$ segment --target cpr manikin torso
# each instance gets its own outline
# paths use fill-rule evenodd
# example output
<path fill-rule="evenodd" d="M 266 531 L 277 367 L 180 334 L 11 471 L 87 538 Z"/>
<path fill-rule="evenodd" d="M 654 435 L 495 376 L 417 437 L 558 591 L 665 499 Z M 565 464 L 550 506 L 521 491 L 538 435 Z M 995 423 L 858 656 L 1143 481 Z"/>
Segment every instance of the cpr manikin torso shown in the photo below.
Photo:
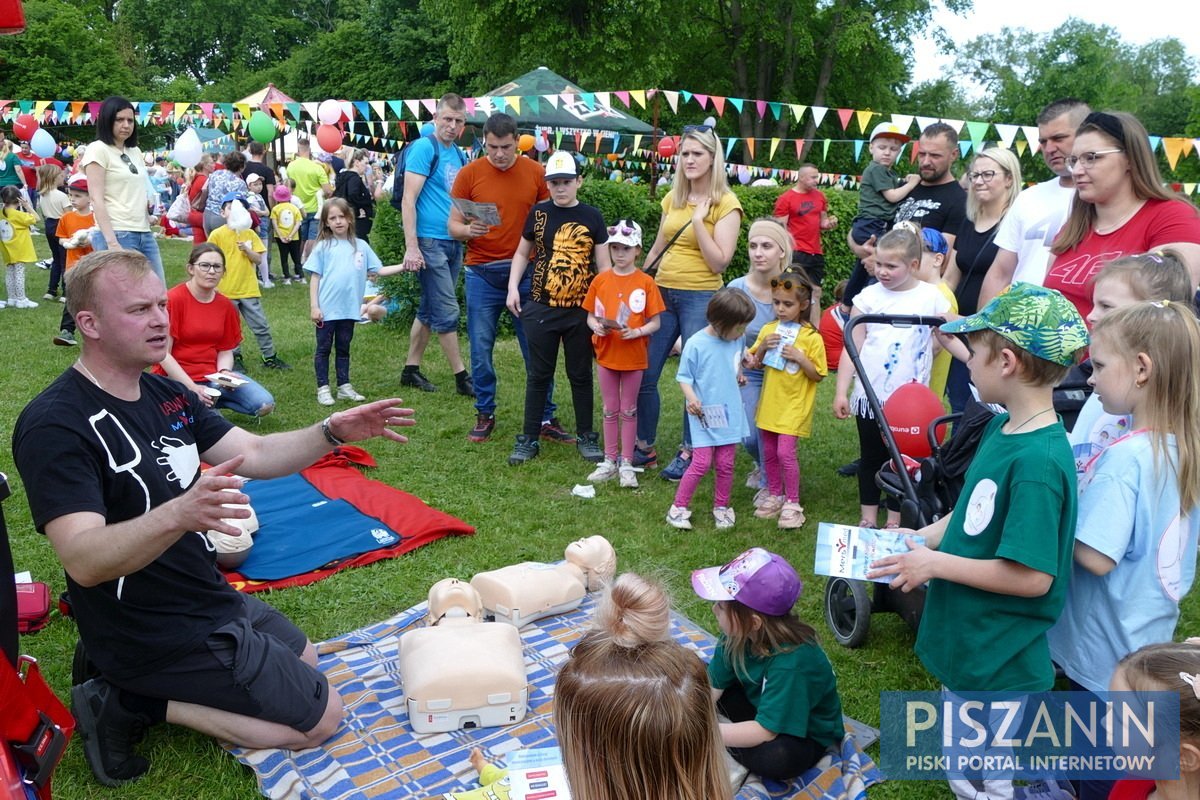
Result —
<path fill-rule="evenodd" d="M 527 711 L 527 681 L 520 636 L 510 624 L 482 621 L 483 609 L 478 593 L 468 584 L 450 577 L 435 584 L 429 594 L 429 627 L 415 629 L 403 634 L 399 644 L 399 663 L 410 722 L 414 731 L 420 733 L 446 732 L 464 728 L 502 726 L 523 720 Z"/>
<path fill-rule="evenodd" d="M 598 591 L 614 577 L 616 566 L 615 551 L 603 536 L 595 535 L 569 544 L 565 552 L 566 563 L 556 564 L 525 562 L 478 574 L 472 578 L 471 585 L 482 599 L 485 614 L 499 622 L 505 622 L 520 627 L 542 618 L 572 610 L 578 607 L 586 593 Z"/>

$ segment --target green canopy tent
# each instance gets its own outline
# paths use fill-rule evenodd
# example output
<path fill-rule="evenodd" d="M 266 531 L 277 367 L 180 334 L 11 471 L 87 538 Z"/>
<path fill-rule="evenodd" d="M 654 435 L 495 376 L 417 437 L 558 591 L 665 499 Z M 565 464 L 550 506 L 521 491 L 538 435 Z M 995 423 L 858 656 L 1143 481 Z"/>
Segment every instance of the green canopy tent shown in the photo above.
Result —
<path fill-rule="evenodd" d="M 595 152 L 595 137 L 601 137 L 600 153 L 609 152 L 629 144 L 631 136 L 653 134 L 652 126 L 610 105 L 604 105 L 595 93 L 590 93 L 546 67 L 539 67 L 488 92 L 484 97 L 497 98 L 520 97 L 518 112 L 502 100 L 490 104 L 488 109 L 478 98 L 473 112 L 467 114 L 467 123 L 481 127 L 491 113 L 501 110 L 512 115 L 523 133 L 538 128 L 549 129 L 551 145 L 555 147 L 555 140 L 560 133 L 562 149 L 576 150 L 576 134 L 587 134 L 583 148 L 585 152 Z"/>

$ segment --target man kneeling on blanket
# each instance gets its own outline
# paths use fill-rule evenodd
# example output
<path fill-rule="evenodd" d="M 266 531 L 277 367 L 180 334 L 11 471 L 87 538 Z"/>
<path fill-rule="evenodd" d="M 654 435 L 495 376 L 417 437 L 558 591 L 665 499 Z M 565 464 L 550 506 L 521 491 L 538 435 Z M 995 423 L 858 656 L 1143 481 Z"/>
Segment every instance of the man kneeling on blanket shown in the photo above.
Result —
<path fill-rule="evenodd" d="M 150 765 L 132 750 L 148 726 L 166 720 L 245 747 L 303 749 L 317 746 L 337 730 L 343 715 L 342 702 L 318 669 L 315 647 L 295 625 L 265 603 L 233 590 L 215 566 L 215 555 L 203 531 L 239 532 L 222 518 L 248 518 L 250 509 L 222 504 L 248 504 L 239 476 L 269 479 L 301 470 L 341 443 L 379 437 L 406 442 L 395 429 L 416 423 L 395 398 L 343 410 L 306 429 L 260 437 L 234 426 L 175 381 L 143 371 L 168 354 L 167 291 L 145 258 L 135 251 L 108 250 L 85 256 L 67 277 L 68 309 L 75 319 L 82 346 L 81 357 L 23 410 L 13 433 L 13 450 L 37 529 L 47 536 L 65 569 L 69 594 L 85 652 L 100 675 L 72 688 L 72 704 L 90 768 L 101 783 L 114 786 L 140 777 Z M 201 460 L 216 466 L 202 475 Z"/>

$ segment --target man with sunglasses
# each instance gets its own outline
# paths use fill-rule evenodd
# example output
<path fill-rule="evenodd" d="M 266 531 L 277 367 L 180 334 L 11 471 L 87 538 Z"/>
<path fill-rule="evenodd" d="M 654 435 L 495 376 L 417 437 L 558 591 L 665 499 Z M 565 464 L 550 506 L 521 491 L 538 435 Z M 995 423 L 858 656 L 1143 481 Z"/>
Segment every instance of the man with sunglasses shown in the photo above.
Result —
<path fill-rule="evenodd" d="M 25 408 L 13 429 L 13 452 L 37 530 L 45 534 L 64 567 L 70 599 L 84 650 L 76 655 L 99 675 L 72 687 L 72 705 L 88 763 L 98 781 L 112 787 L 141 777 L 150 765 L 133 750 L 149 726 L 166 721 L 248 747 L 302 749 L 318 746 L 336 730 L 343 717 L 342 701 L 319 670 L 314 646 L 294 624 L 263 602 L 235 590 L 217 569 L 215 549 L 205 532 L 246 535 L 235 523 L 251 515 L 241 476 L 270 479 L 302 469 L 346 442 L 378 437 L 407 441 L 393 429 L 414 424 L 411 411 L 392 398 L 347 409 L 303 429 L 260 436 L 233 425 L 180 383 L 145 371 L 169 354 L 167 291 L 146 258 L 136 251 L 110 250 L 86 255 L 68 275 L 68 308 L 74 313 L 82 347 L 81 357 Z M 202 474 L 201 461 L 215 466 Z"/>
<path fill-rule="evenodd" d="M 994 240 L 999 250 L 987 273 L 980 292 L 979 303 L 981 308 L 1011 283 L 1019 281 L 1042 285 L 1053 241 L 1066 218 L 1075 193 L 1074 182 L 1068 160 L 1071 154 L 1077 128 L 1091 110 L 1087 104 L 1075 98 L 1063 98 L 1048 104 L 1037 117 L 1038 139 L 1043 160 L 1054 174 L 1054 178 L 1023 190 L 1001 223 Z"/>
<path fill-rule="evenodd" d="M 499 225 L 490 225 L 474 215 L 468 217 L 456 206 L 451 208 L 448 224 L 449 234 L 466 245 L 465 295 L 471 360 L 471 379 L 476 394 L 475 405 L 477 420 L 467 436 L 473 442 L 485 442 L 495 430 L 497 376 L 492 358 L 501 314 L 508 313 L 512 320 L 523 359 L 528 360 L 528 350 L 522 327 L 506 308 L 507 289 L 512 257 L 520 244 L 523 224 L 534 204 L 549 198 L 543 170 L 535 160 L 523 157 L 517 148 L 517 129 L 515 120 L 505 113 L 494 113 L 486 120 L 483 129 L 485 158 L 474 161 L 457 174 L 450 194 L 453 199 L 496 205 Z M 552 383 L 544 412 L 541 439 L 573 443 L 574 437 L 562 428 L 555 416 Z M 523 299 L 528 299 L 531 278 L 527 273 L 521 285 Z"/>

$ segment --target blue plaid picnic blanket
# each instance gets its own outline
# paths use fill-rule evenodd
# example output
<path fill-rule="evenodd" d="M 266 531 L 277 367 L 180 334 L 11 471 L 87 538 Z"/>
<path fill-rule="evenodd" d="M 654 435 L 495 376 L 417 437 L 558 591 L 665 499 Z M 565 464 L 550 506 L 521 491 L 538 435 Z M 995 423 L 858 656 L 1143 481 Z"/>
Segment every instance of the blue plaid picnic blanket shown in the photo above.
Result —
<path fill-rule="evenodd" d="M 420 604 L 389 619 L 319 644 L 319 665 L 342 698 L 346 713 L 342 728 L 320 748 L 298 751 L 277 749 L 257 750 L 225 745 L 236 758 L 255 772 L 263 795 L 274 800 L 356 800 L 360 798 L 429 798 L 477 787 L 478 776 L 467 760 L 470 752 L 478 746 L 492 762 L 503 763 L 506 755 L 518 749 L 557 746 L 552 714 L 555 679 L 571 648 L 587 630 L 597 598 L 589 595 L 575 611 L 546 618 L 520 629 L 529 684 L 529 713 L 521 723 L 501 728 L 483 728 L 417 736 L 409 727 L 399 670 L 398 645 L 402 633 L 425 624 L 426 604 Z M 884 780 L 873 761 L 860 749 L 870 743 L 846 736 L 839 752 L 830 752 L 821 763 L 792 783 L 765 781 L 751 775 L 737 794 L 738 800 L 829 799 L 862 800 L 867 787 Z M 672 637 L 710 661 L 716 640 L 682 615 L 672 614 Z M 851 724 L 857 735 L 878 733 L 860 724 Z"/>

